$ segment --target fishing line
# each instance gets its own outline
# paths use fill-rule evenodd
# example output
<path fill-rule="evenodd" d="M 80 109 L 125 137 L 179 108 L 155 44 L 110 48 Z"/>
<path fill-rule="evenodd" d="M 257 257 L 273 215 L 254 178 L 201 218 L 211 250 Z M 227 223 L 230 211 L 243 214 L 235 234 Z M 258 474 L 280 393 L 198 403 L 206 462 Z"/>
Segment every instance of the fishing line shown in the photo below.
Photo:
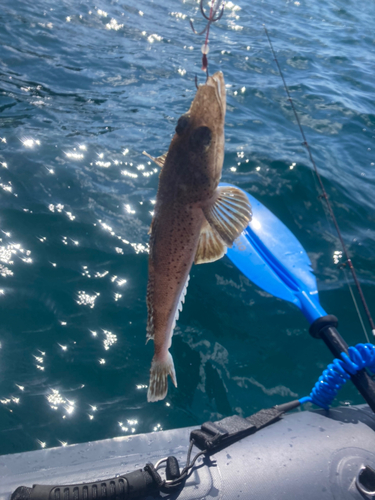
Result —
<path fill-rule="evenodd" d="M 358 304 L 351 286 L 348 278 L 346 270 L 342 267 L 341 267 L 351 294 L 357 313 L 366 338 L 367 342 L 370 343 L 370 341 L 365 327 L 361 313 L 359 309 Z"/>
<path fill-rule="evenodd" d="M 293 101 L 290 94 L 282 71 L 277 58 L 267 29 L 265 25 L 263 25 L 272 53 L 279 72 L 283 82 L 284 88 L 291 106 L 303 139 L 303 145 L 306 149 L 317 178 L 321 191 L 320 197 L 326 201 L 326 206 L 336 230 L 341 245 L 346 259 L 346 263 L 349 267 L 355 283 L 373 334 L 375 337 L 375 324 L 373 320 L 365 298 L 353 264 L 350 258 L 337 221 L 317 167 L 303 129 Z"/>

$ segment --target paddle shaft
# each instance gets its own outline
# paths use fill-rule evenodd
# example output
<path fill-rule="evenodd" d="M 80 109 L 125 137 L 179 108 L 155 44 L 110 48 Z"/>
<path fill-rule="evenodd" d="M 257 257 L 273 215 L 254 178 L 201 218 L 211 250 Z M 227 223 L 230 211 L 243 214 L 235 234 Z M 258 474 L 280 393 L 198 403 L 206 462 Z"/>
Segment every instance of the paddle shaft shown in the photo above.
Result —
<path fill-rule="evenodd" d="M 327 315 L 315 321 L 310 328 L 310 334 L 315 338 L 321 338 L 336 358 L 341 359 L 341 353 L 344 352 L 348 355 L 348 345 L 337 330 L 338 321 L 336 317 L 331 315 Z M 351 375 L 351 379 L 357 389 L 373 411 L 375 414 L 375 382 L 369 375 L 365 369 L 362 369 L 355 374 Z"/>

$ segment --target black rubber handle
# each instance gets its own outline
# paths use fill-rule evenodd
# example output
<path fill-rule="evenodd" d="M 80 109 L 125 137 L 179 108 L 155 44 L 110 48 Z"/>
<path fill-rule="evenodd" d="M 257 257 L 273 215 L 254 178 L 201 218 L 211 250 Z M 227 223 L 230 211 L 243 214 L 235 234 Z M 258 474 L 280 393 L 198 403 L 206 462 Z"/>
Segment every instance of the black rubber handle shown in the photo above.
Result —
<path fill-rule="evenodd" d="M 348 345 L 337 330 L 338 322 L 337 318 L 332 315 L 328 315 L 318 319 L 310 326 L 310 333 L 313 337 L 322 339 L 335 357 L 341 359 L 341 353 L 344 352 L 348 355 Z M 369 375 L 365 369 L 362 369 L 355 374 L 351 375 L 351 379 L 358 390 L 375 414 L 375 382 Z"/>
<path fill-rule="evenodd" d="M 137 498 L 149 495 L 159 490 L 157 483 L 149 471 L 143 470 L 138 470 L 128 474 L 106 480 L 72 485 L 49 486 L 47 485 L 33 485 L 32 489 L 22 486 L 16 489 L 11 496 L 11 500 L 114 500 L 124 500 Z"/>

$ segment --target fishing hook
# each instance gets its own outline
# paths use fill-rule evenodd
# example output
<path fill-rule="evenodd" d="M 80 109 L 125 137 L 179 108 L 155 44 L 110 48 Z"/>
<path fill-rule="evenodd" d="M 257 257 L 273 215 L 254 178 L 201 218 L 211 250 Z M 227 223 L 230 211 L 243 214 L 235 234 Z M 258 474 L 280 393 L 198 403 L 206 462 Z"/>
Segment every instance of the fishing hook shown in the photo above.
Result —
<path fill-rule="evenodd" d="M 197 91 L 199 86 L 198 83 L 198 78 L 196 74 L 195 76 L 195 84 Z M 209 77 L 208 68 L 207 66 L 206 71 L 206 82 L 204 83 L 207 83 Z"/>
<path fill-rule="evenodd" d="M 217 4 L 212 10 L 210 13 L 210 16 L 207 16 L 204 11 L 203 6 L 203 0 L 201 0 L 200 3 L 200 9 L 202 14 L 204 18 L 208 21 L 205 27 L 201 32 L 197 32 L 194 27 L 192 20 L 190 18 L 190 24 L 192 29 L 195 34 L 200 35 L 204 34 L 209 28 L 212 23 L 217 21 L 220 20 L 223 15 L 225 6 L 225 2 L 222 3 L 221 10 L 219 14 L 215 17 L 219 9 L 220 5 L 220 0 Z"/>

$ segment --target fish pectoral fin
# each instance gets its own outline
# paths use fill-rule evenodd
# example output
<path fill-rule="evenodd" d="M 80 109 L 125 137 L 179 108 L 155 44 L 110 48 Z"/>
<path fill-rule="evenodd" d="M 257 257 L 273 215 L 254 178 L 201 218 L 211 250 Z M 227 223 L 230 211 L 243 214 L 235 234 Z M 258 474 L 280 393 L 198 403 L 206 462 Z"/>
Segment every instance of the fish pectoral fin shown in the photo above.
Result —
<path fill-rule="evenodd" d="M 202 226 L 199 239 L 198 246 L 194 261 L 195 264 L 199 264 L 213 262 L 219 259 L 225 255 L 227 248 L 223 241 L 218 234 L 214 228 L 205 220 Z"/>
<path fill-rule="evenodd" d="M 205 216 L 210 225 L 216 230 L 226 246 L 231 247 L 234 241 L 242 232 L 246 227 L 250 220 L 252 215 L 251 206 L 246 195 L 238 189 L 233 187 L 222 186 L 217 188 L 214 195 L 213 202 L 202 207 Z"/>
<path fill-rule="evenodd" d="M 144 150 L 142 154 L 143 154 L 149 158 L 153 161 L 161 168 L 164 166 L 165 160 L 167 156 L 168 152 L 167 152 L 162 155 L 158 157 L 154 157 L 149 154 L 145 151 Z"/>

